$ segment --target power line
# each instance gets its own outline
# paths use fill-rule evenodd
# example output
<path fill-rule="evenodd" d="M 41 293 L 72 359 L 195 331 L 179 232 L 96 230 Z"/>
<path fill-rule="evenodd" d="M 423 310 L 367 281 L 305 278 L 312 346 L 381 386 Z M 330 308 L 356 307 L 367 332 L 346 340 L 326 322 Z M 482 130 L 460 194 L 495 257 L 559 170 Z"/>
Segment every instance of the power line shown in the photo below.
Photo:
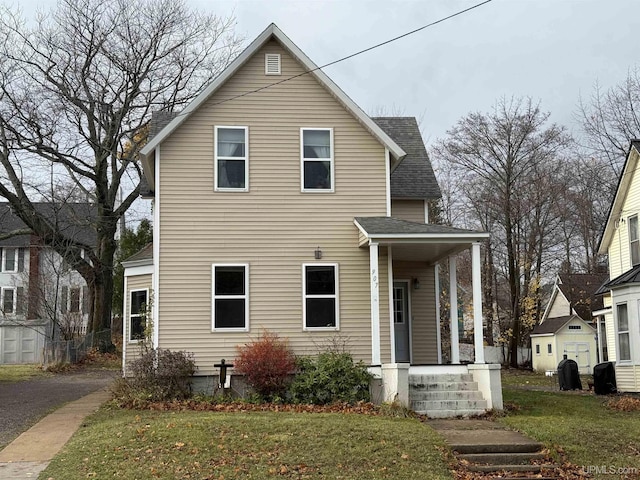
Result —
<path fill-rule="evenodd" d="M 430 23 L 423 26 L 390 39 L 334 61 L 328 63 L 276 82 L 270 84 L 220 101 L 213 104 L 214 106 L 222 104 L 232 100 L 253 94 L 284 83 L 294 79 L 339 63 L 380 47 L 396 41 L 453 18 L 489 3 L 494 0 L 486 0 Z"/>

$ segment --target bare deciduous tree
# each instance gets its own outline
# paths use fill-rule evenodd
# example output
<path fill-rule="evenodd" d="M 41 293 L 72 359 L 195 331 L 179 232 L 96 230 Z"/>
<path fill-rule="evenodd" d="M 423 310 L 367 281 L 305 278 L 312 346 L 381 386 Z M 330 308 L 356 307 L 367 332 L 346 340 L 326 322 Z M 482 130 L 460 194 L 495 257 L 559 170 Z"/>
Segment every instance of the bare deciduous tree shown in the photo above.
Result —
<path fill-rule="evenodd" d="M 113 277 L 113 264 L 116 245 L 114 238 L 118 221 L 139 195 L 140 168 L 135 159 L 146 138 L 140 134 L 148 123 L 152 110 L 180 108 L 196 96 L 238 53 L 240 42 L 233 32 L 234 20 L 189 10 L 183 0 L 60 0 L 55 11 L 38 18 L 35 26 L 28 25 L 5 6 L 0 11 L 0 194 L 10 202 L 16 214 L 42 241 L 60 254 L 88 283 L 91 300 L 91 331 L 109 327 Z M 96 205 L 95 229 L 97 233 L 97 246 L 93 248 L 57 230 L 56 226 L 34 208 L 32 198 L 44 173 L 50 170 L 69 179 Z M 120 186 L 131 184 L 129 194 L 118 202 Z M 89 252 L 87 259 L 82 254 L 83 250 Z"/>
<path fill-rule="evenodd" d="M 571 141 L 564 128 L 554 124 L 547 126 L 549 115 L 529 98 L 503 99 L 498 101 L 491 114 L 472 113 L 461 119 L 433 149 L 432 156 L 461 170 L 464 180 L 460 184 L 467 200 L 472 199 L 467 205 L 476 226 L 496 233 L 490 253 L 494 263 L 504 265 L 509 304 L 508 309 L 511 322 L 511 364 L 517 365 L 517 347 L 520 342 L 523 300 L 528 294 L 542 267 L 541 253 L 545 246 L 544 242 L 553 221 L 549 204 L 552 199 L 547 183 L 554 166 Z M 485 292 L 485 301 L 491 297 Z"/>

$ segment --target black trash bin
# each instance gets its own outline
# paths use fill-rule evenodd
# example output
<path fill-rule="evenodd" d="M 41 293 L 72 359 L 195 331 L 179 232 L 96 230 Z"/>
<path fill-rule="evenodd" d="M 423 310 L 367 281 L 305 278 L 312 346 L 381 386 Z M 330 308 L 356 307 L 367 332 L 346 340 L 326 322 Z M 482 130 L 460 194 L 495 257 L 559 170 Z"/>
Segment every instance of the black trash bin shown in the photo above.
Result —
<path fill-rule="evenodd" d="M 558 378 L 560 390 L 582 390 L 581 379 L 580 381 L 578 366 L 575 361 L 568 359 L 566 355 L 564 355 L 564 359 L 558 364 Z"/>
<path fill-rule="evenodd" d="M 615 376 L 615 370 L 613 362 L 605 362 L 596 365 L 593 370 L 594 388 L 595 394 L 602 395 L 612 394 L 617 392 L 617 388 Z"/>

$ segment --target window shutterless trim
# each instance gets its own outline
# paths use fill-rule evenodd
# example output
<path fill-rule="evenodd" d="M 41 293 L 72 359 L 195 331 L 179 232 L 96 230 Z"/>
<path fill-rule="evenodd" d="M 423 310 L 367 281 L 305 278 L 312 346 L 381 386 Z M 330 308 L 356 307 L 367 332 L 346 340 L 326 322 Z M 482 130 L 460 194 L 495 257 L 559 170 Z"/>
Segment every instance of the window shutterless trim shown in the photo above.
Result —
<path fill-rule="evenodd" d="M 3 315 L 15 315 L 17 310 L 17 287 L 0 287 L 0 317 Z M 4 312 L 4 305 L 5 293 L 7 290 L 12 291 L 12 312 Z"/>
<path fill-rule="evenodd" d="M 334 139 L 333 128 L 321 127 L 304 127 L 300 129 L 300 166 L 301 188 L 301 192 L 306 193 L 335 193 L 335 176 L 334 153 Z M 304 131 L 328 131 L 330 135 L 330 158 L 305 158 L 304 153 Z M 317 188 L 305 188 L 304 183 L 305 170 L 304 167 L 306 161 L 328 161 L 330 165 L 330 188 L 325 189 Z"/>
<path fill-rule="evenodd" d="M 1 249 L 2 253 L 1 263 L 0 267 L 1 267 L 0 271 L 6 273 L 18 273 L 19 251 L 19 247 L 4 247 Z M 13 261 L 14 259 L 14 268 L 10 270 L 6 269 L 7 251 L 9 250 L 13 250 L 14 256 Z"/>
<path fill-rule="evenodd" d="M 302 266 L 302 298 L 303 320 L 303 331 L 340 331 L 340 319 L 339 314 L 340 310 L 339 293 L 339 263 L 304 263 Z M 315 298 L 319 299 L 324 298 L 335 299 L 335 326 L 331 327 L 307 327 L 307 321 L 306 300 Z M 306 271 L 307 267 L 327 267 L 329 266 L 334 268 L 334 294 L 329 294 L 317 295 L 311 294 L 307 295 L 306 290 Z"/>
<path fill-rule="evenodd" d="M 212 332 L 248 332 L 250 327 L 249 326 L 249 263 L 214 263 L 212 266 L 212 274 L 211 278 L 212 282 L 211 287 L 212 300 L 211 307 L 211 326 Z M 234 327 L 229 328 L 225 327 L 215 327 L 215 315 L 216 299 L 244 299 L 245 307 L 245 326 L 240 328 Z M 215 271 L 216 267 L 244 267 L 244 295 L 216 295 L 215 290 L 215 283 L 216 275 Z"/>
<path fill-rule="evenodd" d="M 132 320 L 134 315 L 132 313 L 132 294 L 143 291 L 145 292 L 145 300 L 144 305 L 148 313 L 149 289 L 147 288 L 142 288 L 140 289 L 135 289 L 129 290 L 128 295 L 128 309 L 126 313 L 128 318 L 127 323 L 127 343 L 131 344 L 135 344 L 139 343 L 144 340 L 144 329 L 146 329 L 146 318 L 145 321 L 145 325 L 143 329 L 143 338 L 137 339 L 131 338 L 132 332 Z M 139 317 L 142 319 L 143 315 L 140 313 L 134 316 Z"/>
<path fill-rule="evenodd" d="M 627 364 L 631 363 L 633 357 L 631 347 L 631 332 L 629 323 L 629 308 L 627 302 L 616 303 L 615 314 L 615 326 L 616 340 L 615 338 L 616 345 L 617 359 L 617 363 L 622 363 Z M 629 358 L 624 359 L 620 358 L 621 352 L 620 343 L 620 339 L 621 335 L 626 335 L 628 339 L 628 346 Z M 625 330 L 620 330 L 620 307 L 624 306 L 625 314 L 626 316 L 627 326 Z"/>
<path fill-rule="evenodd" d="M 219 192 L 249 192 L 249 126 L 234 126 L 216 125 L 214 128 L 214 191 Z M 244 157 L 218 157 L 218 131 L 221 129 L 227 129 L 244 130 L 245 149 L 245 153 Z M 219 171 L 218 164 L 219 160 L 244 161 L 244 182 L 245 186 L 241 188 L 218 187 L 218 179 Z"/>

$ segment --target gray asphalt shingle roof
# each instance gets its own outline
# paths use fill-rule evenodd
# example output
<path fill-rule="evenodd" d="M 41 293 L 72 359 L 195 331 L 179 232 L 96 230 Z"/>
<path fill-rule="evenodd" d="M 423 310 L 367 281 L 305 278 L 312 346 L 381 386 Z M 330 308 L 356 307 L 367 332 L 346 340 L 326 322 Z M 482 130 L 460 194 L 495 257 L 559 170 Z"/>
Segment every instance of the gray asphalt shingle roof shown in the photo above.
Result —
<path fill-rule="evenodd" d="M 356 217 L 355 219 L 358 223 L 369 235 L 402 234 L 482 234 L 482 232 L 451 227 L 443 225 L 418 223 L 390 217 Z"/>
<path fill-rule="evenodd" d="M 439 199 L 442 195 L 430 162 L 416 119 L 412 117 L 374 117 L 371 119 L 386 132 L 407 154 L 391 174 L 391 198 Z"/>
<path fill-rule="evenodd" d="M 122 263 L 126 263 L 131 262 L 145 260 L 153 260 L 153 243 L 148 243 L 146 246 L 123 261 Z"/>
<path fill-rule="evenodd" d="M 75 203 L 55 204 L 44 202 L 34 202 L 33 204 L 37 212 L 41 214 L 66 237 L 90 246 L 96 246 L 96 222 L 97 212 L 96 207 L 88 203 Z M 0 206 L 0 234 L 9 233 L 13 231 L 27 228 L 20 218 L 14 214 L 9 203 L 3 202 Z M 19 235 L 0 241 L 0 246 L 28 247 L 30 243 L 30 235 Z"/>
<path fill-rule="evenodd" d="M 555 333 L 567 324 L 574 316 L 564 316 L 562 317 L 550 318 L 544 321 L 543 323 L 536 325 L 530 335 L 551 334 Z"/>

